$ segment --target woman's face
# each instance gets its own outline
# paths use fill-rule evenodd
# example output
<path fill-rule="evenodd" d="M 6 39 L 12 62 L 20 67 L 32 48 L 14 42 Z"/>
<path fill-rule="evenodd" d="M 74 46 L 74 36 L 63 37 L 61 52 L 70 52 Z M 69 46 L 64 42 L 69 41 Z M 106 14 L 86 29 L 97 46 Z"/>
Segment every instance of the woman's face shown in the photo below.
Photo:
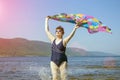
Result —
<path fill-rule="evenodd" d="M 56 36 L 58 37 L 62 37 L 63 35 L 63 31 L 61 29 L 57 29 L 56 32 Z"/>

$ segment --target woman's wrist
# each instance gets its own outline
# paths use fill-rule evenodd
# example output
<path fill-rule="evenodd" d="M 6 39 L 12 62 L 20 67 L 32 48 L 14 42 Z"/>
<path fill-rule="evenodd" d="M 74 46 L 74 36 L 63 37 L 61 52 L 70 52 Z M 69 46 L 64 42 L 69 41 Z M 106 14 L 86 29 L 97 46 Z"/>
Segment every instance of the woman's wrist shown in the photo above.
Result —
<path fill-rule="evenodd" d="M 78 29 L 80 27 L 77 25 L 75 25 L 74 29 Z"/>
<path fill-rule="evenodd" d="M 74 31 L 78 30 L 76 29 L 78 28 L 74 27 Z"/>

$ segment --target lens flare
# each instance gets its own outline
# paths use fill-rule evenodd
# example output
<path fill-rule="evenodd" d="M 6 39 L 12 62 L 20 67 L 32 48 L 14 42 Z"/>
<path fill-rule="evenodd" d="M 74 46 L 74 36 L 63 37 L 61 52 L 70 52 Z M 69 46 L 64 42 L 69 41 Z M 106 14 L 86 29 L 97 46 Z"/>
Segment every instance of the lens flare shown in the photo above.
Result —
<path fill-rule="evenodd" d="M 2 3 L 0 1 L 0 17 L 2 13 Z"/>
<path fill-rule="evenodd" d="M 1 22 L 4 18 L 4 15 L 5 11 L 4 13 L 5 9 L 4 6 L 5 8 L 4 3 L 3 1 L 0 1 L 0 20 Z"/>

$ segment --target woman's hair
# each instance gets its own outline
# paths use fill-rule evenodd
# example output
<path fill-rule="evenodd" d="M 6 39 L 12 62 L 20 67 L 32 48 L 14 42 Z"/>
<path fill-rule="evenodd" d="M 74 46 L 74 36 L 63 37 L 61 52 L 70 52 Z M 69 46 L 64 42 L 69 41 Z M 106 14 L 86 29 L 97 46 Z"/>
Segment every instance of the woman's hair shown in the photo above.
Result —
<path fill-rule="evenodd" d="M 62 26 L 58 26 L 57 28 L 56 26 L 56 31 L 58 29 L 62 31 L 62 34 L 64 34 L 64 28 Z"/>

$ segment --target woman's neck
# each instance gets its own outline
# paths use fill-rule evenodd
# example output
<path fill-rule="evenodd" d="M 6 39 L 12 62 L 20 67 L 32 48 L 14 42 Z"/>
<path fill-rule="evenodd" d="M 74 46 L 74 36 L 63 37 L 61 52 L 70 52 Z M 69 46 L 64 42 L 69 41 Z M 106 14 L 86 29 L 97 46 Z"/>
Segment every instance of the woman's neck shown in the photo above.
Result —
<path fill-rule="evenodd" d="M 61 37 L 56 37 L 56 40 L 61 40 L 63 38 Z"/>
<path fill-rule="evenodd" d="M 62 41 L 62 38 L 56 38 L 56 39 L 55 43 L 58 44 Z"/>
<path fill-rule="evenodd" d="M 56 36 L 56 39 L 60 40 L 61 38 L 62 40 L 62 36 Z"/>

